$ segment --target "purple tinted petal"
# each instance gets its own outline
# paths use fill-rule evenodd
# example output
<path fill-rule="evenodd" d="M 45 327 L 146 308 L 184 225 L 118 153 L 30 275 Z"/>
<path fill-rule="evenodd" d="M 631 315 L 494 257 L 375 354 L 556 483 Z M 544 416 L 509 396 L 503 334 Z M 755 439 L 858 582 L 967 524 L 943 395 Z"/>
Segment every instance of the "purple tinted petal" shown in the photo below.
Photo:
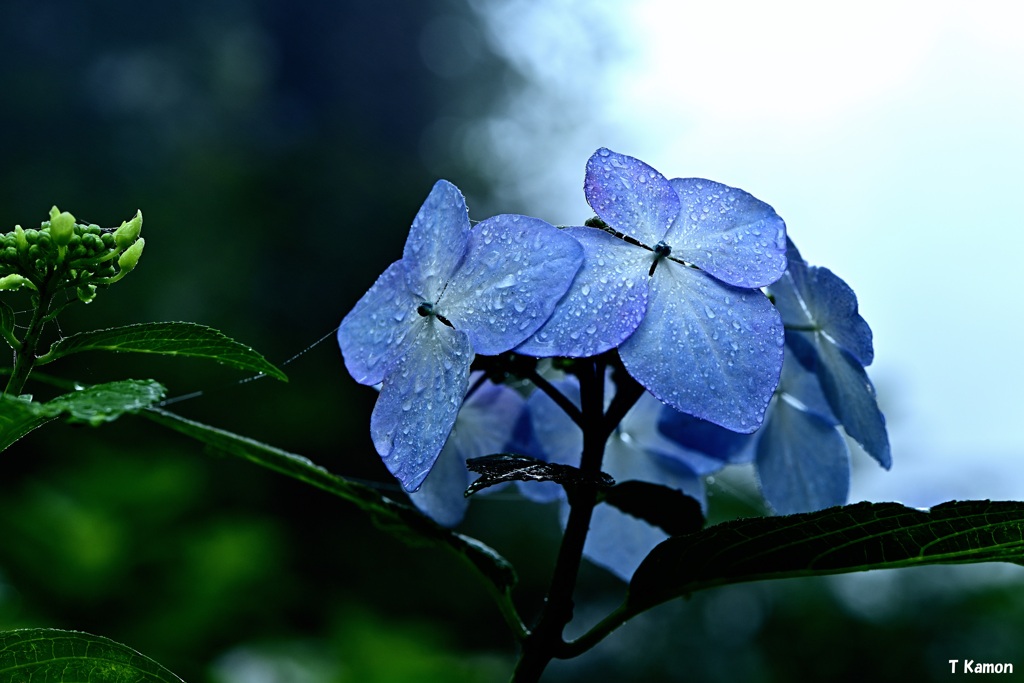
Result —
<path fill-rule="evenodd" d="M 765 500 L 777 514 L 792 514 L 811 511 L 846 503 L 850 479 L 849 453 L 845 440 L 838 430 L 816 414 L 804 411 L 782 399 L 777 399 L 769 411 L 769 417 L 760 433 L 756 460 L 758 475 Z"/>
<path fill-rule="evenodd" d="M 390 472 L 399 480 L 407 491 L 413 491 L 420 486 L 433 466 L 454 424 L 468 386 L 469 367 L 473 356 L 466 335 L 451 329 L 432 317 L 421 317 L 391 371 L 387 376 L 371 417 L 371 435 L 376 448 Z"/>
<path fill-rule="evenodd" d="M 672 256 L 696 265 L 726 283 L 742 287 L 761 287 L 777 281 L 786 268 L 786 237 L 785 224 L 772 207 L 744 191 L 708 180 L 689 178 L 669 181 L 680 197 L 681 211 L 665 239 L 672 248 Z"/>
<path fill-rule="evenodd" d="M 405 281 L 405 262 L 399 261 L 388 267 L 369 290 L 346 316 L 339 327 L 337 336 L 346 367 L 355 380 L 363 384 L 374 385 L 382 381 L 396 357 L 401 354 L 405 340 L 419 316 L 415 313 L 419 300 L 408 288 Z"/>
<path fill-rule="evenodd" d="M 651 284 L 647 314 L 635 333 L 619 347 L 620 355 L 629 373 L 659 399 L 676 409 L 736 431 L 748 433 L 757 429 L 778 382 L 783 358 L 783 331 L 778 312 L 760 291 L 732 288 L 697 270 L 669 261 L 662 261 L 657 267 Z"/>
<path fill-rule="evenodd" d="M 531 335 L 546 321 L 570 285 L 583 259 L 583 249 L 575 239 L 542 220 L 519 215 L 501 215 L 483 221 L 471 231 L 465 258 L 443 293 L 437 309 L 457 328 L 466 332 L 475 352 L 482 355 L 495 355 L 511 349 Z"/>
<path fill-rule="evenodd" d="M 584 190 L 587 201 L 601 219 L 615 230 L 638 240 L 651 248 L 662 240 L 679 213 L 679 199 L 666 178 L 647 164 L 637 159 L 601 148 L 590 157 L 587 164 Z"/>
<path fill-rule="evenodd" d="M 468 213 L 464 198 L 456 186 L 445 180 L 438 180 L 416 215 L 404 247 L 403 256 L 407 270 L 406 276 L 409 289 L 419 297 L 421 302 L 435 303 L 446 283 L 456 270 L 464 254 L 470 230 Z"/>
<path fill-rule="evenodd" d="M 561 356 L 572 357 L 592 356 L 616 347 L 634 331 L 642 319 L 646 309 L 649 269 L 654 257 L 653 252 L 630 244 L 600 229 L 574 226 L 563 231 L 576 238 L 584 250 L 583 264 L 565 295 L 559 302 L 547 322 L 531 337 L 515 350 L 519 353 L 539 357 Z"/>

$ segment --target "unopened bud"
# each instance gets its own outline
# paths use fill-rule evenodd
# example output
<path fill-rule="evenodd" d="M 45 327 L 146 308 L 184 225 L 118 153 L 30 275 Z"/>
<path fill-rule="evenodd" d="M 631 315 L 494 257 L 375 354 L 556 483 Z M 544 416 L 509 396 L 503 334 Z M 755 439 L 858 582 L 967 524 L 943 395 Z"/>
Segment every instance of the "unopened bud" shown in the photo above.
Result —
<path fill-rule="evenodd" d="M 26 252 L 30 246 L 24 229 L 19 225 L 15 225 L 15 234 L 17 249 L 22 252 Z"/>
<path fill-rule="evenodd" d="M 60 212 L 56 206 L 53 206 L 50 211 L 50 237 L 52 242 L 58 246 L 66 246 L 74 235 L 75 219 L 73 215 L 67 212 Z"/>
<path fill-rule="evenodd" d="M 122 253 L 118 260 L 118 265 L 121 271 L 125 272 L 129 272 L 136 266 L 144 248 L 145 239 L 140 237 L 126 250 Z"/>
<path fill-rule="evenodd" d="M 114 232 L 114 239 L 118 248 L 125 249 L 134 243 L 140 234 L 143 220 L 141 211 L 137 211 L 136 215 L 129 221 L 123 222 L 119 228 Z"/>

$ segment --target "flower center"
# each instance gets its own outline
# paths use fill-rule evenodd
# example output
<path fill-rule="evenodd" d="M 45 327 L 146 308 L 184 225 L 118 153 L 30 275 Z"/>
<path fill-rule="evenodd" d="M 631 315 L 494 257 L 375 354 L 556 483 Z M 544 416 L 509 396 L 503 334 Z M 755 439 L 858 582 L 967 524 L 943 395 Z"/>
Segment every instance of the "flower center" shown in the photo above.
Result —
<path fill-rule="evenodd" d="M 420 316 L 427 317 L 432 316 L 445 325 L 454 329 L 454 325 L 443 316 L 434 310 L 434 304 L 427 302 L 422 302 L 417 306 L 416 311 Z"/>
<path fill-rule="evenodd" d="M 658 263 L 664 258 L 669 256 L 672 250 L 670 245 L 663 241 L 659 241 L 653 249 L 655 254 L 655 258 L 651 265 L 649 272 L 649 277 L 652 276 Z"/>

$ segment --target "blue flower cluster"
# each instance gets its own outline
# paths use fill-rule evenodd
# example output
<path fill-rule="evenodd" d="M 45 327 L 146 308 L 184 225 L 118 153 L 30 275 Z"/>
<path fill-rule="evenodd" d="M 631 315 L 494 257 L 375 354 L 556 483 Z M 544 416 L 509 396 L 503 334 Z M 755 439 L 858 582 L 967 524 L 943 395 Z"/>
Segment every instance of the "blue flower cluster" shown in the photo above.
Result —
<path fill-rule="evenodd" d="M 596 217 L 585 226 L 557 228 L 534 217 L 499 215 L 471 227 L 464 198 L 454 185 L 439 180 L 416 215 L 401 259 L 388 267 L 340 324 L 338 338 L 347 369 L 357 382 L 381 387 L 371 420 L 371 435 L 381 458 L 420 509 L 443 524 L 456 525 L 465 513 L 466 459 L 511 450 L 560 464 L 579 465 L 583 438 L 572 417 L 552 399 L 551 389 L 579 407 L 579 382 L 539 361 L 549 391 L 495 383 L 481 374 L 470 378 L 474 357 L 508 353 L 535 358 L 588 358 L 610 353 L 645 391 L 607 439 L 603 469 L 615 479 L 647 481 L 675 488 L 703 500 L 703 477 L 730 463 L 754 461 L 766 502 L 779 513 L 805 511 L 845 502 L 849 483 L 849 455 L 843 430 L 886 468 L 891 463 L 885 425 L 864 367 L 872 362 L 872 339 L 849 286 L 825 268 L 808 267 L 787 237 L 785 224 L 770 206 L 743 191 L 704 179 L 668 178 L 638 159 L 601 149 L 588 160 L 584 190 Z M 599 505 L 584 553 L 625 579 L 665 533 L 607 505 Z M 520 490 L 535 501 L 565 497 L 554 483 L 527 483 Z"/>

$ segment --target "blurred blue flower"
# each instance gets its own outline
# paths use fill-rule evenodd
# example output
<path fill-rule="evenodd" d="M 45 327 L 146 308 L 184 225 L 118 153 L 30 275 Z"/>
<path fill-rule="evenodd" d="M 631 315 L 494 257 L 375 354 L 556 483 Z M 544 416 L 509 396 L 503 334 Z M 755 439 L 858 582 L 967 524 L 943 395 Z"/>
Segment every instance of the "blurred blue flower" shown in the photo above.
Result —
<path fill-rule="evenodd" d="M 627 370 L 655 396 L 676 409 L 743 433 L 756 430 L 778 381 L 782 360 L 783 331 L 778 312 L 758 288 L 776 281 L 786 268 L 785 225 L 771 207 L 743 191 L 704 179 L 668 179 L 642 161 L 601 148 L 588 160 L 585 187 L 587 201 L 608 228 L 573 227 L 565 229 L 584 246 L 584 264 L 548 322 L 516 350 L 527 355 L 586 357 L 617 347 Z"/>
<path fill-rule="evenodd" d="M 493 216 L 471 229 L 464 197 L 454 184 L 438 181 L 415 217 L 401 259 L 389 266 L 340 324 L 338 339 L 347 369 L 356 381 L 368 385 L 383 384 L 371 418 L 371 437 L 385 464 L 408 491 L 417 490 L 432 468 L 454 424 L 468 386 L 469 370 L 474 354 L 493 355 L 512 349 L 534 333 L 547 319 L 561 296 L 565 293 L 581 263 L 582 249 L 574 239 L 539 219 L 515 215 Z"/>

